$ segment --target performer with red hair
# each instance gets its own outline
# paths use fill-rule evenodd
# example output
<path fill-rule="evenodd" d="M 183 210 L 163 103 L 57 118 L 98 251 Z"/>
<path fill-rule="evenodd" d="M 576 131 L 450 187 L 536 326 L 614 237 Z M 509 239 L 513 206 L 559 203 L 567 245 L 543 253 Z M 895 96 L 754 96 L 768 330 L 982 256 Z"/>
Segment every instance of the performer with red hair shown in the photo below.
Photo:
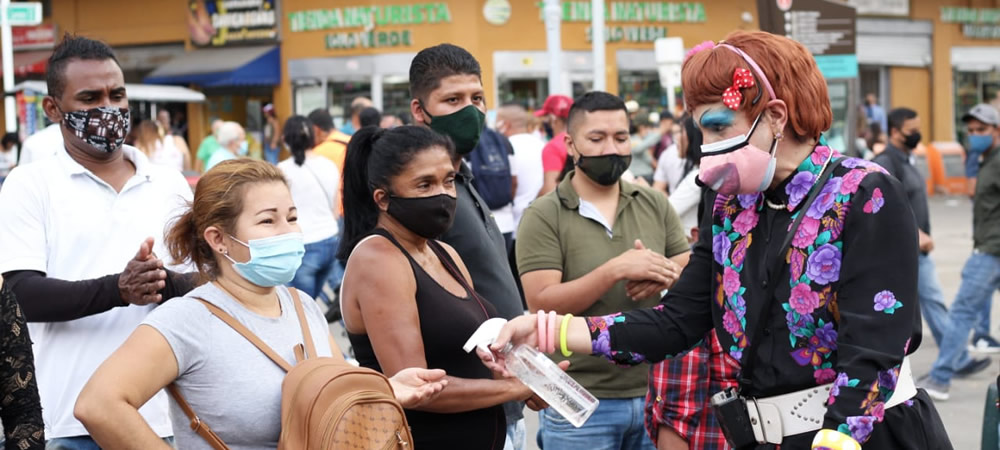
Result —
<path fill-rule="evenodd" d="M 906 355 L 914 352 L 921 342 L 921 322 L 917 300 L 917 227 L 900 184 L 878 165 L 859 159 L 843 157 L 824 143 L 820 134 L 831 126 L 832 114 L 825 81 L 807 49 L 790 39 L 764 32 L 735 31 L 718 44 L 706 43 L 694 48 L 682 67 L 685 106 L 704 134 L 699 180 L 716 192 L 690 261 L 681 277 L 657 307 L 598 317 L 563 317 L 556 342 L 539 346 L 598 355 L 624 366 L 657 361 L 684 353 L 714 327 L 724 350 L 740 364 L 739 387 L 716 394 L 711 403 L 733 448 L 754 448 L 891 449 L 951 449 L 941 420 L 925 392 L 915 388 Z M 521 317 L 508 323 L 492 348 L 498 349 L 508 342 L 538 345 L 538 337 L 557 334 L 538 329 L 535 317 Z M 490 366 L 499 369 L 502 355 L 481 355 Z"/>

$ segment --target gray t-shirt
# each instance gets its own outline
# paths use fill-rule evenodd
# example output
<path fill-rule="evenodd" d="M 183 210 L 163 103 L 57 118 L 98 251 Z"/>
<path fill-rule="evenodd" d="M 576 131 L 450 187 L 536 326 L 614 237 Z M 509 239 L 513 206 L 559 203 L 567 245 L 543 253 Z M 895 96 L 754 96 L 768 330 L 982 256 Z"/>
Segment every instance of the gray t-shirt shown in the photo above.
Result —
<path fill-rule="evenodd" d="M 303 342 L 301 330 L 290 294 L 285 286 L 277 288 L 282 316 L 275 318 L 263 317 L 247 309 L 215 285 L 210 283 L 194 289 L 184 297 L 172 299 L 153 310 L 143 322 L 160 332 L 168 342 L 177 360 L 178 376 L 175 381 L 184 397 L 201 419 L 215 431 L 231 449 L 275 449 L 281 430 L 281 385 L 286 373 L 245 338 L 212 314 L 205 306 L 193 297 L 202 298 L 230 314 L 291 364 L 295 363 L 294 346 Z M 316 304 L 307 294 L 299 293 L 319 356 L 332 356 L 326 320 Z M 178 449 L 212 449 L 203 439 L 191 430 L 189 420 L 172 399 L 169 412 Z"/>

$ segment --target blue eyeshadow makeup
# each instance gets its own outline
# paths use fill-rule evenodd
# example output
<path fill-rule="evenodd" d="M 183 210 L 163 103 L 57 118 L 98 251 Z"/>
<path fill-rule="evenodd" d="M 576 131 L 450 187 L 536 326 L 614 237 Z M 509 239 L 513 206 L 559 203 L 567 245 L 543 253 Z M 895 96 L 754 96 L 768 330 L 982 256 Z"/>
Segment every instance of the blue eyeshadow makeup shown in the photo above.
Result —
<path fill-rule="evenodd" d="M 709 128 L 715 126 L 728 126 L 732 124 L 734 120 L 734 112 L 731 110 L 722 108 L 724 109 L 711 110 L 704 113 L 700 119 L 700 124 L 701 128 Z"/>

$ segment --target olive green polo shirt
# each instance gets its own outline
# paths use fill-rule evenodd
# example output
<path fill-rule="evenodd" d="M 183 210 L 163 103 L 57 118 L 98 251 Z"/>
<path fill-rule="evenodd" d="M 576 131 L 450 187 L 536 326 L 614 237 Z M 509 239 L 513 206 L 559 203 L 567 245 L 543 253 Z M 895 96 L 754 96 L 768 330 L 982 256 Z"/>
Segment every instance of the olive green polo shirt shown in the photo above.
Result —
<path fill-rule="evenodd" d="M 609 233 L 606 223 L 593 206 L 581 200 L 571 184 L 572 172 L 558 186 L 556 190 L 536 200 L 526 209 L 519 226 L 516 243 L 517 266 L 520 274 L 538 270 L 558 270 L 562 272 L 562 282 L 572 281 L 586 275 L 613 258 L 633 248 L 635 239 L 640 239 L 647 248 L 670 257 L 689 251 L 689 244 L 678 216 L 662 193 L 651 189 L 620 181 L 620 195 L 614 223 Z M 647 390 L 648 366 L 642 365 L 629 368 L 618 367 L 601 358 L 575 354 L 569 358 L 571 363 L 568 373 L 598 398 L 628 398 L 644 396 Z M 582 314 L 593 316 L 653 306 L 660 300 L 656 295 L 638 302 L 632 301 L 626 294 L 625 281 L 619 281 Z M 566 359 L 560 355 L 552 355 L 557 362 Z"/>

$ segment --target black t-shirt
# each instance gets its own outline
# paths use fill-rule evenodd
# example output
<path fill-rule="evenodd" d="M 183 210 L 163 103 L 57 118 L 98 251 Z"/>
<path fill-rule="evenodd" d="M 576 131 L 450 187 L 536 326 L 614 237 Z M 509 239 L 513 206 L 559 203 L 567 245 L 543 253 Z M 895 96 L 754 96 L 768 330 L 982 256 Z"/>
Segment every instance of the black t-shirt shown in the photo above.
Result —
<path fill-rule="evenodd" d="M 874 158 L 874 162 L 881 166 L 902 183 L 903 189 L 916 220 L 919 229 L 930 235 L 930 224 L 928 200 L 925 181 L 922 175 L 910 162 L 909 156 L 902 150 L 889 144 L 884 151 Z"/>

